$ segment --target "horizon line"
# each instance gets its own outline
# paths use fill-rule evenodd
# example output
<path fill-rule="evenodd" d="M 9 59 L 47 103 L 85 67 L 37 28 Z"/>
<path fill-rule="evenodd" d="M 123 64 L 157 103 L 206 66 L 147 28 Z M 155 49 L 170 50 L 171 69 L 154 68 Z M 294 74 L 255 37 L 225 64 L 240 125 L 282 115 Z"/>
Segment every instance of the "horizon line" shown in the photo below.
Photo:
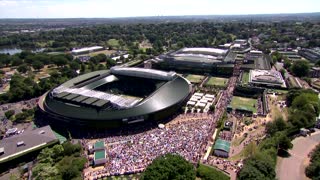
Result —
<path fill-rule="evenodd" d="M 144 18 L 163 17 L 178 17 L 197 16 L 249 16 L 268 15 L 288 15 L 311 14 L 315 14 L 320 13 L 320 11 L 318 12 L 306 12 L 288 13 L 266 13 L 256 14 L 258 13 L 250 14 L 219 14 L 195 15 L 163 15 L 145 16 L 129 16 L 123 17 L 119 16 L 115 17 L 46 17 L 42 18 L 36 17 L 29 17 L 31 18 L 25 17 L 15 17 L 9 18 L 11 17 L 4 18 L 0 18 L 1 19 L 112 19 L 131 18 Z"/>

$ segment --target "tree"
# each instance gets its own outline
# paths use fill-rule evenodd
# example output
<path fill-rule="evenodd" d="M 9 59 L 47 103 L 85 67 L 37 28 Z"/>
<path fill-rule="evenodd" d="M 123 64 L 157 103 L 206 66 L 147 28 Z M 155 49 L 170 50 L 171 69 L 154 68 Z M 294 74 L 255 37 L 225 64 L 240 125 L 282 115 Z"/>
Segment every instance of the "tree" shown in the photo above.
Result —
<path fill-rule="evenodd" d="M 77 62 L 76 61 L 72 61 L 69 65 L 71 69 L 75 71 L 79 69 L 80 68 L 80 64 Z"/>
<path fill-rule="evenodd" d="M 142 179 L 146 180 L 153 179 L 157 180 L 158 179 L 175 179 L 194 180 L 196 177 L 196 173 L 194 168 L 192 164 L 191 164 L 182 157 L 178 155 L 168 154 L 165 155 L 157 158 L 146 168 L 146 169 L 141 178 Z"/>
<path fill-rule="evenodd" d="M 106 61 L 108 67 L 112 67 L 112 66 L 116 65 L 116 64 L 115 60 L 111 59 L 112 58 L 107 58 Z"/>
<path fill-rule="evenodd" d="M 12 117 L 15 113 L 15 111 L 13 110 L 9 110 L 5 112 L 5 115 L 7 119 L 11 119 L 9 118 Z"/>
<path fill-rule="evenodd" d="M 306 169 L 305 172 L 308 177 L 312 179 L 316 179 L 319 180 L 320 178 L 320 143 L 319 146 L 318 144 L 313 152 L 312 152 L 310 160 L 311 161 L 309 165 Z"/>
<path fill-rule="evenodd" d="M 215 169 L 215 168 L 200 164 L 198 168 L 197 169 L 197 177 L 201 178 L 201 180 L 229 180 L 230 178 L 230 177 L 226 175 L 222 172 L 218 170 Z"/>
<path fill-rule="evenodd" d="M 282 117 L 279 117 L 277 118 L 273 121 L 272 122 L 268 122 L 266 126 L 266 131 L 269 135 L 273 136 L 276 132 L 285 130 L 287 126 L 285 121 L 284 121 Z"/>
<path fill-rule="evenodd" d="M 291 144 L 291 139 L 289 138 L 285 132 L 277 132 L 274 136 L 278 149 L 287 150 L 292 148 L 293 146 L 292 142 Z"/>
<path fill-rule="evenodd" d="M 210 111 L 214 112 L 215 110 L 215 105 L 212 105 L 209 107 Z"/>
<path fill-rule="evenodd" d="M 260 153 L 246 160 L 244 166 L 241 170 L 238 175 L 238 179 L 241 180 L 255 180 L 260 179 L 267 180 L 271 180 L 275 179 L 276 175 L 274 166 L 275 166 L 272 161 L 268 158 L 270 156 L 264 153 Z"/>
<path fill-rule="evenodd" d="M 52 60 L 54 64 L 55 64 L 59 67 L 66 65 L 68 61 L 64 56 L 58 55 L 59 56 L 54 56 Z"/>
<path fill-rule="evenodd" d="M 32 67 L 36 70 L 38 71 L 44 67 L 44 64 L 40 61 L 35 61 L 32 63 Z"/>
<path fill-rule="evenodd" d="M 19 65 L 17 69 L 18 71 L 18 72 L 22 73 L 26 73 L 29 69 L 30 70 L 29 66 L 26 64 L 22 64 L 20 65 Z"/>
<path fill-rule="evenodd" d="M 316 66 L 320 66 L 320 60 L 318 60 L 315 64 Z"/>
<path fill-rule="evenodd" d="M 82 74 L 86 72 L 86 66 L 83 62 L 81 65 L 80 73 Z"/>
<path fill-rule="evenodd" d="M 310 67 L 308 61 L 303 60 L 299 60 L 297 61 L 296 61 L 292 64 L 291 69 L 290 67 L 292 73 L 297 76 L 299 77 L 303 77 L 308 75 Z"/>
<path fill-rule="evenodd" d="M 285 69 L 281 68 L 283 69 L 280 69 L 280 72 L 283 78 L 285 78 L 285 73 L 286 73 Z"/>
<path fill-rule="evenodd" d="M 291 65 L 291 61 L 287 58 L 284 59 L 283 67 L 286 69 L 290 69 Z"/>

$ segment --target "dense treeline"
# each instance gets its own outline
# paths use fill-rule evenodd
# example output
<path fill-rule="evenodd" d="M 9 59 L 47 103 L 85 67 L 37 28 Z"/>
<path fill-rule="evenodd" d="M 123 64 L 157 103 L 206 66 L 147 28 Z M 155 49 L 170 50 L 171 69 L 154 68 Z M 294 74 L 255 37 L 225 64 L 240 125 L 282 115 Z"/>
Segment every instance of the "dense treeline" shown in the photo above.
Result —
<path fill-rule="evenodd" d="M 292 148 L 291 140 L 289 137 L 299 132 L 299 129 L 303 127 L 312 127 L 315 123 L 316 117 L 319 113 L 320 107 L 320 102 L 317 94 L 310 90 L 290 90 L 288 94 L 286 100 L 289 107 L 289 116 L 288 121 L 284 121 L 282 117 L 277 117 L 274 121 L 270 122 L 266 125 L 266 130 L 268 137 L 261 142 L 258 146 L 251 144 L 246 148 L 246 152 L 247 158 L 245 161 L 243 169 L 239 172 L 238 177 L 240 179 L 244 179 L 248 180 L 253 179 L 276 179 L 276 174 L 275 169 L 276 165 L 277 155 L 281 155 L 285 154 L 287 150 Z"/>
<path fill-rule="evenodd" d="M 73 144 L 68 141 L 63 144 L 56 145 L 51 148 L 46 148 L 41 151 L 37 158 L 37 163 L 33 169 L 33 175 L 34 179 L 51 179 L 56 180 L 61 179 L 65 180 L 74 179 L 82 179 L 81 175 L 83 169 L 86 162 L 86 158 L 81 156 L 82 149 L 80 144 Z"/>
<path fill-rule="evenodd" d="M 119 40 L 119 48 L 127 48 L 134 47 L 135 43 L 147 40 L 152 43 L 153 47 L 156 51 L 161 53 L 164 47 L 169 49 L 174 48 L 201 46 L 205 47 L 218 45 L 230 42 L 236 38 L 241 38 L 246 39 L 253 36 L 258 36 L 260 39 L 259 49 L 266 50 L 272 47 L 276 47 L 276 42 L 289 44 L 289 47 L 316 47 L 320 45 L 320 33 L 317 27 L 319 24 L 307 22 L 301 24 L 297 24 L 293 22 L 271 23 L 258 23 L 248 22 L 242 23 L 234 22 L 225 23 L 201 22 L 199 23 L 170 23 L 148 24 L 114 25 L 101 25 L 79 28 L 66 28 L 65 30 L 57 31 L 38 32 L 31 34 L 15 34 L 6 36 L 0 39 L 0 46 L 18 46 L 26 48 L 46 47 L 47 48 L 60 48 L 60 50 L 70 50 L 70 48 L 83 46 L 96 45 L 111 46 L 106 42 L 111 39 Z M 295 41 L 299 37 L 303 37 L 303 41 Z"/>
<path fill-rule="evenodd" d="M 307 176 L 313 180 L 319 180 L 320 178 L 320 144 L 319 144 L 312 153 L 310 159 L 311 163 L 310 164 L 306 169 L 305 171 Z"/>
<path fill-rule="evenodd" d="M 16 73 L 11 77 L 10 88 L 8 92 L 0 95 L 0 104 L 10 102 L 14 102 L 22 100 L 26 100 L 31 98 L 40 96 L 41 95 L 52 88 L 76 76 L 80 73 L 80 74 L 89 72 L 99 70 L 107 69 L 115 65 L 115 62 L 103 54 L 99 54 L 95 56 L 91 57 L 88 63 L 81 63 L 78 59 L 73 60 L 73 57 L 69 54 L 53 55 L 45 54 L 46 53 L 35 54 L 30 52 L 24 51 L 14 55 L 0 54 L 0 67 L 7 67 L 16 68 L 18 72 L 24 74 L 24 75 Z M 36 80 L 35 75 L 38 71 L 44 67 L 46 64 L 48 67 L 52 66 L 56 67 L 49 73 L 50 77 L 49 78 Z M 30 69 L 33 68 L 34 70 Z"/>

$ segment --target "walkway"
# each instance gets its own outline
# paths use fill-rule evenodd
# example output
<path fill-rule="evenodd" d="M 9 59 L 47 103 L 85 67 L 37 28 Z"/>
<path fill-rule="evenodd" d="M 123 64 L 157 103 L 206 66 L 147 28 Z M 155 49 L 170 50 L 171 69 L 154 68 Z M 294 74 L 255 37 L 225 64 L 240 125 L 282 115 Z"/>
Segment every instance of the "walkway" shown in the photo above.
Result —
<path fill-rule="evenodd" d="M 310 136 L 304 137 L 299 137 L 295 139 L 292 141 L 293 145 L 293 149 L 289 150 L 289 152 L 291 156 L 287 158 L 282 158 L 278 157 L 277 170 L 277 178 L 280 180 L 300 180 L 307 179 L 304 172 L 306 165 L 307 162 L 308 164 L 308 154 L 314 149 L 316 145 L 320 143 L 320 132 L 318 129 L 318 131 L 314 133 Z"/>

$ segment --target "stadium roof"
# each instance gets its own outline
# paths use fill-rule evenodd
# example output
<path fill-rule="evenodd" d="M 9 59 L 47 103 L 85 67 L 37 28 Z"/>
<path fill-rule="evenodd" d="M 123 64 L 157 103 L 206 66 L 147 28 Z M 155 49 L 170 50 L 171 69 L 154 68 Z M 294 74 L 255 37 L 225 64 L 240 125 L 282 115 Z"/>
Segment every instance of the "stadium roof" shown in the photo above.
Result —
<path fill-rule="evenodd" d="M 84 52 L 97 50 L 102 49 L 104 48 L 101 46 L 94 46 L 92 47 L 85 47 L 80 49 L 76 49 L 72 50 L 72 53 L 79 53 Z"/>
<path fill-rule="evenodd" d="M 0 162 L 2 162 L 6 161 L 11 158 L 14 158 L 18 156 L 31 151 L 38 148 L 45 147 L 50 143 L 55 141 L 58 142 L 57 138 L 50 127 L 51 126 L 46 126 L 44 127 L 35 129 L 35 130 L 30 131 L 26 131 L 20 135 L 16 135 L 11 137 L 5 138 L 0 142 L 0 147 L 4 148 L 4 154 L 0 155 Z M 19 147 L 18 145 L 19 142 Z"/>
<path fill-rule="evenodd" d="M 226 152 L 229 152 L 230 150 L 230 143 L 231 142 L 227 141 L 221 139 L 217 139 L 214 146 L 214 150 L 222 150 Z"/>
<path fill-rule="evenodd" d="M 220 55 L 226 54 L 228 50 L 213 48 L 202 48 L 198 47 L 200 48 L 184 48 L 180 50 L 183 52 L 194 52 L 205 53 L 209 53 L 207 52 L 211 53 L 222 54 Z"/>
<path fill-rule="evenodd" d="M 132 68 L 124 67 L 112 67 L 111 69 L 111 73 L 117 75 L 126 75 L 138 77 L 144 78 L 147 77 L 152 79 L 167 80 L 172 80 L 176 75 L 176 73 L 174 72 L 167 72 L 151 69 L 140 68 L 136 68 L 130 67 Z"/>
<path fill-rule="evenodd" d="M 93 124 L 105 122 L 105 120 L 122 120 L 133 117 L 138 117 L 159 112 L 180 103 L 187 98 L 191 91 L 191 88 L 188 81 L 178 75 L 174 75 L 173 79 L 164 83 L 160 87 L 147 97 L 144 97 L 143 100 L 128 108 L 114 109 L 106 108 L 100 109 L 74 104 L 72 103 L 74 100 L 85 99 L 78 97 L 73 98 L 71 103 L 66 103 L 65 101 L 61 100 L 54 95 L 63 92 L 64 88 L 77 89 L 83 90 L 78 92 L 79 91 L 68 90 L 68 93 L 75 93 L 84 96 L 89 92 L 96 87 L 103 85 L 109 82 L 108 78 L 112 76 L 118 76 L 111 74 L 113 73 L 107 70 L 93 72 L 79 76 L 66 82 L 59 86 L 64 87 L 63 88 L 52 90 L 51 92 L 44 95 L 44 100 L 39 101 L 39 107 L 42 111 L 59 119 L 63 119 L 67 118 L 69 122 L 79 122 L 82 124 L 92 123 Z M 137 70 L 140 68 L 134 68 L 133 72 L 149 72 L 154 73 L 159 71 L 151 70 Z M 107 94 L 101 91 L 98 93 L 93 93 L 93 97 L 99 98 L 101 94 Z M 150 75 L 147 73 L 142 78 L 149 79 Z M 125 72 L 128 71 L 132 68 L 126 68 Z M 99 104 L 97 101 L 92 104 Z M 113 96 L 119 96 L 118 94 Z M 86 99 L 81 102 L 88 100 Z"/>

